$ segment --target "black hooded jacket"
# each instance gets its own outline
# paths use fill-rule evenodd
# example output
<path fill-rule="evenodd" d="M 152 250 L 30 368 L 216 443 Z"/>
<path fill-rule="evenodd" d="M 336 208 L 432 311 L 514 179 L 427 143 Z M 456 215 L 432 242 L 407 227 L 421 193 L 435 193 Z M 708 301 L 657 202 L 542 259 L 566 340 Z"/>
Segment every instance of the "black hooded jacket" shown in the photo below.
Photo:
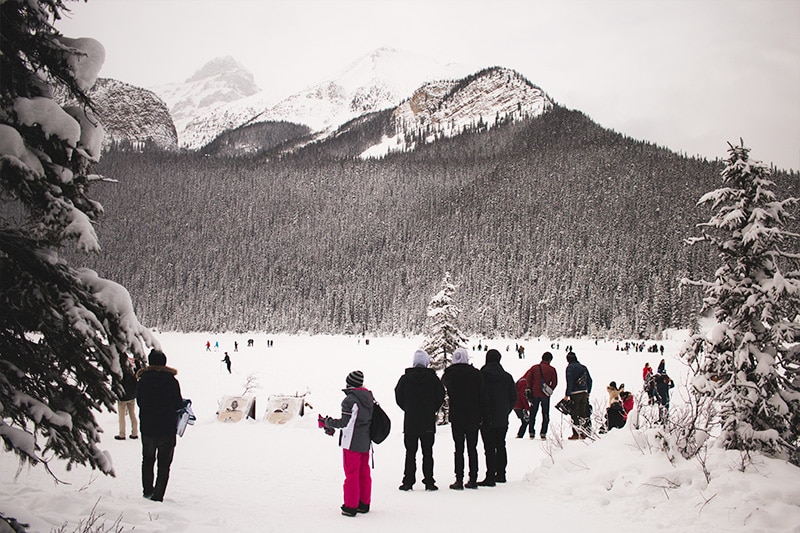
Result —
<path fill-rule="evenodd" d="M 404 433 L 412 435 L 418 435 L 435 432 L 436 424 L 436 414 L 444 401 L 445 391 L 443 385 L 433 369 L 421 367 L 406 368 L 405 373 L 400 378 L 395 388 L 395 397 L 397 405 L 404 411 Z"/>
<path fill-rule="evenodd" d="M 463 427 L 468 430 L 474 430 L 479 428 L 484 417 L 487 403 L 482 374 L 477 368 L 465 363 L 458 363 L 446 368 L 443 375 L 442 382 L 447 391 L 449 402 L 449 418 L 452 425 Z"/>
<path fill-rule="evenodd" d="M 154 366 L 150 365 L 137 372 L 138 382 L 136 392 L 136 397 L 139 408 L 140 428 L 142 435 L 150 437 L 164 437 L 176 434 L 178 416 L 177 411 L 184 406 L 179 384 L 176 378 L 177 370 L 167 366 Z"/>
<path fill-rule="evenodd" d="M 503 369 L 499 362 L 488 362 L 479 370 L 482 374 L 488 400 L 488 420 L 484 420 L 484 426 L 495 428 L 507 427 L 509 417 L 517 398 L 516 386 L 513 377 Z"/>

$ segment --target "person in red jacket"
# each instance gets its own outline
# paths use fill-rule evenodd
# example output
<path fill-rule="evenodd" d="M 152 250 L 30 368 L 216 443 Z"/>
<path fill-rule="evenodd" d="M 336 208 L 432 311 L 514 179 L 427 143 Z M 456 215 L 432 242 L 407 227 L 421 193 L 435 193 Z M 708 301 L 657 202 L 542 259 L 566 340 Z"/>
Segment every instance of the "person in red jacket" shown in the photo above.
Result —
<path fill-rule="evenodd" d="M 524 435 L 529 425 L 529 417 L 530 405 L 525 395 L 525 391 L 528 387 L 528 382 L 524 375 L 516 383 L 517 399 L 513 409 L 521 424 L 516 436 L 516 438 L 522 438 Z M 531 431 L 531 438 L 535 438 L 535 431 Z"/>
<path fill-rule="evenodd" d="M 540 363 L 532 366 L 525 375 L 529 387 L 526 394 L 530 403 L 530 407 L 529 430 L 531 439 L 535 436 L 535 420 L 540 404 L 542 411 L 542 422 L 540 430 L 540 438 L 545 440 L 550 420 L 549 412 L 550 404 L 550 396 L 557 386 L 558 382 L 556 369 L 550 364 L 553 359 L 553 355 L 549 352 L 544 352 Z M 549 394 L 545 389 L 549 386 Z"/>
<path fill-rule="evenodd" d="M 625 413 L 625 419 L 627 419 L 627 416 L 634 407 L 634 398 L 632 393 L 624 390 L 620 392 L 620 397 Z"/>

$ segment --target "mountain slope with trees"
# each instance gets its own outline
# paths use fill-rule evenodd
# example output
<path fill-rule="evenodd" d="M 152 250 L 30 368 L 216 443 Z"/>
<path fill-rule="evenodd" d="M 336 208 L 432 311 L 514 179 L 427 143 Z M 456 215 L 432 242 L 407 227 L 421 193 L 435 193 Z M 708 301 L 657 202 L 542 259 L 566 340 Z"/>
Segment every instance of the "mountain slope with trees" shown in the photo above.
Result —
<path fill-rule="evenodd" d="M 369 333 L 417 333 L 424 328 L 426 305 L 446 270 L 458 288 L 463 331 L 477 334 L 654 336 L 667 327 L 691 327 L 701 299 L 679 294 L 678 278 L 701 278 L 711 266 L 711 253 L 685 247 L 683 241 L 703 219 L 695 203 L 716 182 L 722 163 L 688 158 L 600 127 L 583 114 L 557 106 L 543 116 L 483 131 L 466 133 L 375 161 L 352 158 L 362 140 L 357 133 L 308 146 L 291 155 L 216 159 L 202 155 L 153 152 L 108 154 L 97 171 L 122 180 L 100 192 L 108 217 L 97 230 L 106 247 L 94 268 L 129 288 L 143 322 L 167 330 L 248 330 Z M 800 181 L 796 174 L 776 176 L 778 182 L 797 188 Z M 132 247 L 142 250 L 141 256 L 129 254 Z"/>

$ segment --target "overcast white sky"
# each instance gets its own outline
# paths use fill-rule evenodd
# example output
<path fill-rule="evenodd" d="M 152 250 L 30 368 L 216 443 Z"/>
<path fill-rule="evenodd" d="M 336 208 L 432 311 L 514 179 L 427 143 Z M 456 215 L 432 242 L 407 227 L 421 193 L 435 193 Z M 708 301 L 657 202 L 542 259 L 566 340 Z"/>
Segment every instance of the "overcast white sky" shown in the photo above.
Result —
<path fill-rule="evenodd" d="M 100 74 L 146 88 L 185 80 L 210 59 L 229 54 L 253 73 L 259 86 L 278 99 L 328 78 L 358 58 L 380 47 L 391 47 L 479 68 L 496 65 L 516 69 L 562 105 L 582 111 L 605 127 L 691 155 L 725 158 L 727 143 L 743 138 L 753 157 L 800 171 L 800 0 L 242 0 L 91 0 L 66 3 L 73 13 L 56 27 L 68 37 L 95 37 L 106 46 L 106 63 Z"/>

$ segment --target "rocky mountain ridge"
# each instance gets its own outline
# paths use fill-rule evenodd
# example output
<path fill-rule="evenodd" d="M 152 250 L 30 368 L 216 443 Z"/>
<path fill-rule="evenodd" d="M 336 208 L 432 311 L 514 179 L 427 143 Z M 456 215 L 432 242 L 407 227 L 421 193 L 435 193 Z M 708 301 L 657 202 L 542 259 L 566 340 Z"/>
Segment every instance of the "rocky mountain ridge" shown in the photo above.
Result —
<path fill-rule="evenodd" d="M 166 104 L 153 92 L 117 80 L 106 78 L 98 78 L 95 84 L 89 91 L 89 95 L 94 103 L 98 118 L 103 126 L 105 133 L 102 149 L 106 150 L 112 146 L 127 146 L 139 149 L 144 146 L 151 145 L 164 150 L 175 150 L 178 146 L 178 138 L 175 126 Z"/>
<path fill-rule="evenodd" d="M 169 105 L 175 119 L 180 145 L 190 149 L 202 148 L 223 132 L 237 127 L 265 122 L 287 122 L 308 126 L 313 132 L 330 132 L 352 119 L 371 112 L 394 107 L 425 83 L 438 79 L 456 79 L 469 74 L 468 69 L 460 65 L 446 64 L 421 56 L 386 48 L 381 48 L 354 61 L 333 77 L 287 97 L 277 102 L 271 102 L 262 90 L 236 99 L 208 102 L 202 107 L 198 99 L 178 98 L 179 90 L 174 85 L 168 93 L 154 88 Z M 224 80 L 219 71 L 204 67 L 190 79 L 202 79 L 201 72 L 214 72 L 214 80 Z M 185 115 L 194 107 L 192 117 Z M 185 94 L 191 94 L 193 90 L 185 90 Z M 202 94 L 209 94 L 206 88 Z"/>
<path fill-rule="evenodd" d="M 363 153 L 361 157 L 374 157 L 384 155 L 390 151 L 406 151 L 413 148 L 416 142 L 430 143 L 440 138 L 452 137 L 469 129 L 490 128 L 502 123 L 536 117 L 552 109 L 554 103 L 544 91 L 513 70 L 494 66 L 457 81 L 438 81 L 425 84 L 393 110 L 391 120 L 395 136 L 384 136 L 381 142 L 372 146 Z"/>
<path fill-rule="evenodd" d="M 184 83 L 161 87 L 161 99 L 149 91 L 111 80 L 99 84 L 93 95 L 100 107 L 108 107 L 113 98 L 114 116 L 106 119 L 113 124 L 107 145 L 129 142 L 133 147 L 148 139 L 160 148 L 203 149 L 204 153 L 235 156 L 239 147 L 249 154 L 272 149 L 281 137 L 288 143 L 282 150 L 295 149 L 371 125 L 370 134 L 360 133 L 359 151 L 347 156 L 380 157 L 392 152 L 413 150 L 418 146 L 470 130 L 493 127 L 500 123 L 538 116 L 553 108 L 553 102 L 544 91 L 513 70 L 500 67 L 491 67 L 464 77 L 441 77 L 465 71 L 463 67 L 443 64 L 394 50 L 380 49 L 352 63 L 333 78 L 270 105 L 256 85 L 252 74 L 230 57 L 217 58 L 200 69 Z M 136 125 L 144 121 L 152 126 L 156 115 L 159 131 L 146 134 Z M 203 148 L 220 137 L 223 150 Z M 151 106 L 139 103 L 145 94 Z M 243 128 L 249 129 L 245 136 L 235 132 Z M 280 137 L 275 135 L 275 125 L 279 125 Z M 155 113 L 147 111 L 148 106 L 159 110 Z M 377 111 L 382 111 L 379 119 L 374 117 Z M 108 91 L 113 83 L 113 95 Z"/>

